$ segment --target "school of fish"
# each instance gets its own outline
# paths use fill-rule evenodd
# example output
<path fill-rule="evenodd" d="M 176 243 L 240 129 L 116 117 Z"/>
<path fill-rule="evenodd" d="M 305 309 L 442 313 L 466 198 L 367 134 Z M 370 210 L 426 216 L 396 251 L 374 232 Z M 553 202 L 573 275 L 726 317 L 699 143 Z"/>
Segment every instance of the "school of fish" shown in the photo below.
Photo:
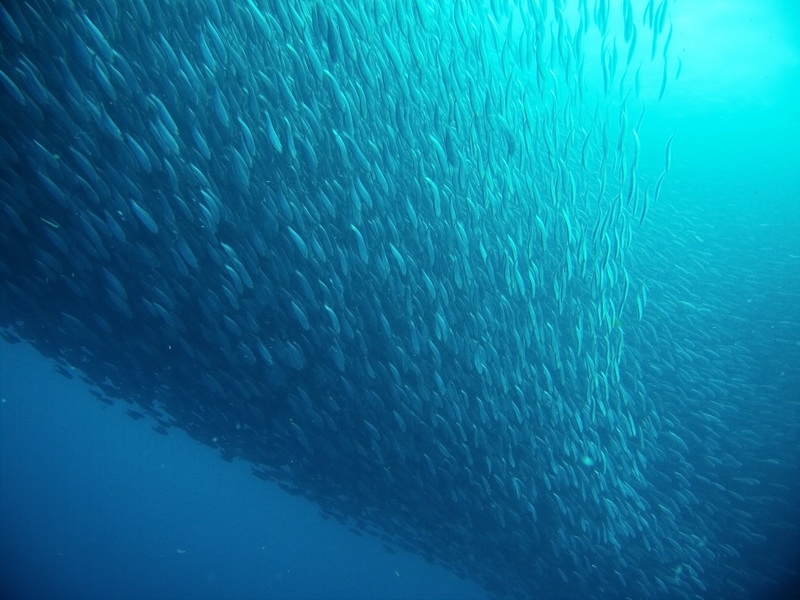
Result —
<path fill-rule="evenodd" d="M 738 462 L 719 420 L 734 384 L 714 372 L 714 358 L 685 344 L 666 314 L 691 302 L 642 267 L 651 244 L 638 234 L 668 181 L 672 138 L 663 143 L 664 171 L 652 182 L 639 174 L 640 69 L 664 69 L 659 99 L 667 87 L 672 28 L 667 0 L 634 9 L 630 0 L 455 1 L 380 0 L 26 0 L 0 6 L 0 278 L 1 325 L 69 367 L 79 369 L 104 398 L 124 398 L 153 419 L 159 432 L 177 426 L 223 454 L 251 461 L 255 473 L 315 501 L 324 513 L 475 580 L 497 597 L 655 598 L 740 597 L 758 574 L 743 578 L 734 537 L 757 539 L 746 503 L 752 480 L 732 488 L 724 470 Z M 735 349 L 716 350 L 735 363 Z"/>

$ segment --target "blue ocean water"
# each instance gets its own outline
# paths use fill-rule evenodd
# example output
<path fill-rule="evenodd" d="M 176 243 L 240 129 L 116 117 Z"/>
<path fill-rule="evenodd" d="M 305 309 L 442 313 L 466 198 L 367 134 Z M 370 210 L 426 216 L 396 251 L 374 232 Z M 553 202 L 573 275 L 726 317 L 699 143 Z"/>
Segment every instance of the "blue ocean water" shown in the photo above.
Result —
<path fill-rule="evenodd" d="M 273 598 L 694 597 L 745 598 L 794 597 L 800 559 L 800 41 L 800 7 L 793 1 L 631 2 L 640 43 L 630 71 L 622 67 L 631 38 L 623 30 L 627 2 L 479 2 L 439 6 L 431 2 L 188 2 L 158 5 L 145 27 L 146 1 L 79 3 L 11 3 L 3 19 L 2 243 L 1 324 L 60 361 L 42 358 L 25 342 L 0 345 L 0 576 L 4 598 Z M 540 50 L 550 63 L 521 74 L 528 46 L 503 43 L 541 18 L 555 40 L 554 12 L 568 23 L 586 7 L 594 20 L 573 57 L 587 56 L 579 87 L 563 46 Z M 321 507 L 252 476 L 249 462 L 279 464 L 272 476 L 317 498 Z M 366 532 L 377 522 L 402 538 L 414 554 Z M 439 74 L 453 90 L 407 83 L 398 64 L 428 84 Z M 163 407 L 170 385 L 200 395 Z M 63 61 L 30 47 L 34 37 L 44 48 L 69 47 Z M 347 26 L 369 60 L 348 57 Z M 84 384 L 69 362 L 91 371 L 94 385 Z M 117 382 L 126 382 L 111 405 L 102 402 Z M 271 50 L 264 68 L 254 48 Z M 425 556 L 475 579 L 468 582 Z M 51 19 L 36 30 L 36 11 Z"/>
<path fill-rule="evenodd" d="M 129 419 L 125 402 L 112 406 L 97 402 L 84 382 L 55 373 L 55 364 L 27 345 L 2 343 L 0 354 L 0 594 L 8 599 L 208 598 L 408 598 L 487 598 L 479 587 L 400 549 L 388 552 L 379 539 L 357 535 L 335 521 L 323 519 L 313 505 L 251 475 L 249 466 L 239 461 L 222 462 L 217 453 L 173 429 L 167 437 L 154 432 L 150 421 Z"/>

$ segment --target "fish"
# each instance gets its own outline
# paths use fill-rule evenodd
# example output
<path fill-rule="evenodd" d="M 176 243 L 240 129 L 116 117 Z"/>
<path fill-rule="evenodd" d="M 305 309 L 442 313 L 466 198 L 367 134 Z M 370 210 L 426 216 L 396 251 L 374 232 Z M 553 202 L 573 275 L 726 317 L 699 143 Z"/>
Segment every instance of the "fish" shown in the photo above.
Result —
<path fill-rule="evenodd" d="M 739 385 L 711 375 L 716 358 L 684 342 L 718 312 L 700 302 L 687 309 L 679 288 L 649 272 L 660 229 L 655 216 L 668 187 L 673 137 L 665 143 L 665 169 L 654 185 L 641 173 L 639 127 L 626 118 L 642 105 L 637 85 L 617 68 L 626 47 L 629 68 L 639 34 L 650 28 L 654 46 L 669 17 L 669 5 L 577 1 L 430 5 L 419 0 L 380 3 L 344 0 L 321 3 L 195 0 L 178 3 L 83 1 L 80 11 L 65 11 L 57 2 L 5 3 L 0 12 L 2 134 L 0 148 L 0 325 L 81 371 L 110 398 L 124 398 L 150 419 L 156 402 L 169 422 L 220 453 L 252 462 L 254 472 L 312 500 L 343 521 L 362 520 L 385 539 L 474 580 L 494 596 L 666 597 L 729 596 L 753 574 L 735 575 L 724 564 L 741 540 L 726 533 L 729 523 L 754 543 L 751 477 L 728 483 L 718 467 L 745 463 L 723 448 L 725 400 Z M 592 80 L 603 82 L 603 108 L 592 101 Z M 737 365 L 733 343 L 718 350 Z M 662 373 L 677 373 L 679 385 L 664 382 Z M 672 19 L 663 52 L 665 73 Z"/>

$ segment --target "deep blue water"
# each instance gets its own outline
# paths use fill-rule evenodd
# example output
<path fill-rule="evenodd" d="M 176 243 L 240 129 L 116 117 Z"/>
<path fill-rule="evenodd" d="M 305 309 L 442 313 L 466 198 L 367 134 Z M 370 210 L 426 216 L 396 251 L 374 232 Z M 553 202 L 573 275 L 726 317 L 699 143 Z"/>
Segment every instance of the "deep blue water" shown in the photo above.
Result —
<path fill-rule="evenodd" d="M 54 364 L 27 345 L 2 343 L 0 354 L 0 596 L 9 599 L 208 598 L 408 598 L 487 598 L 480 588 L 401 550 L 390 555 L 377 539 L 355 535 L 336 522 L 323 519 L 313 505 L 251 475 L 247 464 L 221 462 L 216 452 L 198 444 L 176 429 L 167 436 L 155 434 L 147 420 L 128 419 L 124 403 L 113 406 L 99 404 L 82 381 L 54 373 Z"/>

